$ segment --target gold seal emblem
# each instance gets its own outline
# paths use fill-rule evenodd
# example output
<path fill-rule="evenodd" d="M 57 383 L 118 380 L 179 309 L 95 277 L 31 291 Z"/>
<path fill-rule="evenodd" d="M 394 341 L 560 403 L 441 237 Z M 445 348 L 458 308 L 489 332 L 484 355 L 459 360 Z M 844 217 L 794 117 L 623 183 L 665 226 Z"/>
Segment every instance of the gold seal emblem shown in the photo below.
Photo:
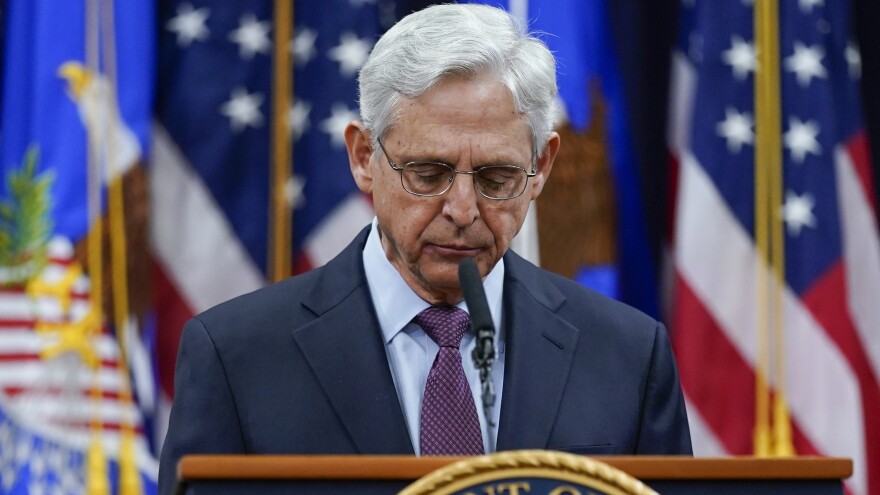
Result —
<path fill-rule="evenodd" d="M 437 470 L 421 478 L 401 491 L 399 495 L 515 495 L 533 494 L 548 495 L 656 495 L 655 491 L 627 473 L 594 459 L 567 453 L 541 450 L 521 450 L 504 452 L 465 459 Z"/>

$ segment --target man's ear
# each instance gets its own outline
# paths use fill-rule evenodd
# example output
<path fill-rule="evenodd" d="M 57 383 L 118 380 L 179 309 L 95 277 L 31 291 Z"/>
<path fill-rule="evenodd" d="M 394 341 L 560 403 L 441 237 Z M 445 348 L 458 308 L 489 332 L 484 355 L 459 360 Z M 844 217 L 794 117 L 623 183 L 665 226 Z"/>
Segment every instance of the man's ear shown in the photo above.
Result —
<path fill-rule="evenodd" d="M 532 179 L 531 186 L 531 200 L 535 200 L 540 194 L 546 181 L 548 180 L 554 161 L 559 149 L 561 141 L 560 136 L 555 132 L 551 132 L 546 143 L 542 154 L 536 159 L 537 171 L 537 175 Z"/>
<path fill-rule="evenodd" d="M 373 151 L 370 137 L 370 133 L 361 121 L 353 121 L 345 127 L 344 136 L 347 151 L 350 163 L 351 172 L 358 187 L 363 193 L 371 193 L 373 178 L 370 162 Z"/>

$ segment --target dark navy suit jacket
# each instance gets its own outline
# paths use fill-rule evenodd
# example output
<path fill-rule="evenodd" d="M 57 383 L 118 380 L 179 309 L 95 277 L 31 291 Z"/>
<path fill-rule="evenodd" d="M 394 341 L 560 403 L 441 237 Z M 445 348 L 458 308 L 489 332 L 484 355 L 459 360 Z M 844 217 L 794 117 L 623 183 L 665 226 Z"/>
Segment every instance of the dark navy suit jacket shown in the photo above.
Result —
<path fill-rule="evenodd" d="M 224 303 L 190 320 L 184 329 L 176 368 L 174 404 L 160 465 L 160 486 L 163 493 L 172 493 L 177 463 L 182 455 L 198 453 L 321 454 L 413 454 L 413 450 L 394 385 L 362 264 L 362 252 L 369 229 L 365 229 L 343 252 L 324 267 Z M 503 301 L 506 342 L 505 374 L 497 442 L 498 450 L 533 448 L 562 450 L 591 455 L 616 454 L 691 454 L 691 445 L 683 398 L 667 333 L 662 324 L 629 307 L 599 295 L 571 281 L 535 267 L 509 250 L 506 255 Z"/>

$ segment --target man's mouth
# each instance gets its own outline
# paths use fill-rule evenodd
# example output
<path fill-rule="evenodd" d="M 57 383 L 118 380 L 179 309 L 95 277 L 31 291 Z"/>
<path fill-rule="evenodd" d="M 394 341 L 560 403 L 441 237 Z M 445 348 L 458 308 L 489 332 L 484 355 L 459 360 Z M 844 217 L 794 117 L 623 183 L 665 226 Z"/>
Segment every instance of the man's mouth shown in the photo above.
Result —
<path fill-rule="evenodd" d="M 480 253 L 481 249 L 479 248 L 465 245 L 449 244 L 430 244 L 425 247 L 425 251 L 446 257 L 473 257 Z"/>

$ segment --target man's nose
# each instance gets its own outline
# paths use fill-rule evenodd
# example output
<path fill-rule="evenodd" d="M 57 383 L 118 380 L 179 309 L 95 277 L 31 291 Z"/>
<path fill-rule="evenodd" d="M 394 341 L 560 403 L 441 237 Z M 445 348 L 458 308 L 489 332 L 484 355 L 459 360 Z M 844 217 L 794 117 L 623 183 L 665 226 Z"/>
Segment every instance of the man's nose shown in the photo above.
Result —
<path fill-rule="evenodd" d="M 479 210 L 477 202 L 479 193 L 476 191 L 473 176 L 463 175 L 459 174 L 456 177 L 450 189 L 444 196 L 443 214 L 451 220 L 457 227 L 465 227 L 473 223 L 479 217 Z"/>

